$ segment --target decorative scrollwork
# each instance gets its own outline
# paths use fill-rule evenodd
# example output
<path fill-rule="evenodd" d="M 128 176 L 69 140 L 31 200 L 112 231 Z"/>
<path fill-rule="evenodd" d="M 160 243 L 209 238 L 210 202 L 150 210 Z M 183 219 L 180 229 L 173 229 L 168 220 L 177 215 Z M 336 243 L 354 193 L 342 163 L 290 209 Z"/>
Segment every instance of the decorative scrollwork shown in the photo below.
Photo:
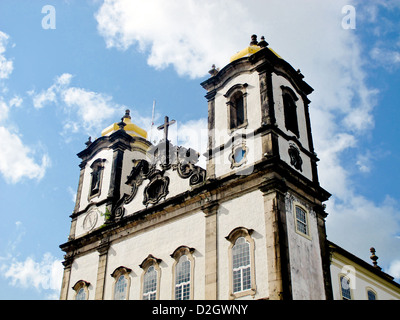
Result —
<path fill-rule="evenodd" d="M 155 165 L 150 165 L 148 161 L 141 159 L 143 160 L 134 160 L 135 165 L 132 169 L 130 174 L 127 178 L 126 184 L 131 186 L 131 190 L 130 194 L 125 197 L 124 202 L 126 204 L 130 203 L 134 198 L 135 197 L 139 187 L 145 179 L 149 177 L 155 169 Z"/>
<path fill-rule="evenodd" d="M 169 177 L 163 177 L 164 172 L 162 171 L 156 170 L 152 176 L 149 184 L 145 187 L 144 192 L 143 204 L 147 206 L 150 204 L 154 204 L 158 203 L 161 199 L 166 197 L 169 192 L 168 189 L 169 181 L 170 183 Z"/>
<path fill-rule="evenodd" d="M 290 145 L 288 152 L 290 159 L 290 164 L 292 165 L 298 170 L 302 171 L 302 159 L 300 155 L 300 151 L 293 145 Z"/>
<path fill-rule="evenodd" d="M 195 165 L 198 162 L 199 154 L 191 148 L 187 149 L 183 147 L 177 147 L 177 163 L 173 167 L 181 178 L 186 179 L 190 178 L 189 181 L 190 187 L 198 184 L 204 182 L 205 178 L 205 170 Z"/>

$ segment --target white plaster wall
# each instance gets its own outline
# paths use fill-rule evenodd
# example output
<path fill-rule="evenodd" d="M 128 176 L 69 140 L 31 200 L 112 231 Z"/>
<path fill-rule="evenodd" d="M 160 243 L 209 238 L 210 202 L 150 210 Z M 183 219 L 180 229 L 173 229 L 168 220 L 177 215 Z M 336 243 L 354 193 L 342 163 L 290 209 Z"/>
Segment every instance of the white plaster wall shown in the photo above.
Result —
<path fill-rule="evenodd" d="M 123 266 L 133 270 L 130 274 L 131 282 L 129 297 L 131 299 L 140 299 L 140 283 L 143 270 L 139 266 L 150 253 L 157 258 L 162 259 L 160 266 L 161 270 L 160 289 L 160 299 L 172 299 L 173 282 L 172 273 L 172 267 L 175 260 L 170 256 L 180 245 L 185 245 L 196 249 L 193 254 L 194 258 L 194 299 L 204 299 L 204 276 L 205 220 L 203 212 L 197 212 L 178 219 L 173 220 L 145 230 L 132 236 L 124 241 L 112 243 L 108 253 L 108 263 L 106 272 L 105 295 L 105 299 L 112 299 L 113 295 L 112 288 L 114 280 L 110 275 L 118 266 Z"/>
<path fill-rule="evenodd" d="M 70 278 L 70 284 L 68 288 L 68 292 L 67 299 L 71 300 L 75 299 L 76 292 L 71 288 L 79 281 L 82 280 L 89 282 L 90 284 L 88 288 L 89 293 L 88 298 L 90 300 L 94 300 L 95 296 L 95 289 L 97 278 L 97 274 L 99 255 L 98 251 L 94 251 L 82 256 L 76 258 L 72 264 Z"/>
<path fill-rule="evenodd" d="M 254 130 L 260 127 L 261 121 L 261 109 L 260 100 L 259 79 L 258 72 L 242 74 L 227 82 L 217 93 L 215 97 L 215 147 L 219 147 L 228 143 L 233 136 L 244 134 L 252 134 Z M 223 97 L 231 87 L 237 84 L 243 84 L 245 83 L 249 84 L 246 90 L 247 94 L 247 117 L 248 123 L 247 127 L 238 129 L 232 132 L 228 127 L 228 113 L 227 98 Z M 215 158 L 215 168 L 217 177 L 224 175 L 231 171 L 229 157 L 232 148 L 230 147 L 220 152 L 216 153 Z M 249 147 L 249 162 L 261 159 L 261 143 L 259 137 L 250 137 L 246 143 Z"/>
<path fill-rule="evenodd" d="M 325 299 L 325 293 L 323 275 L 321 253 L 320 249 L 317 225 L 317 219 L 316 215 L 308 205 L 293 195 L 288 193 L 285 199 L 287 228 L 290 259 L 291 277 L 293 300 L 314 300 Z M 310 237 L 308 238 L 303 235 L 296 232 L 294 204 L 298 203 L 309 211 L 308 218 L 309 233 Z"/>
<path fill-rule="evenodd" d="M 330 269 L 331 273 L 333 296 L 335 300 L 341 300 L 340 287 L 340 275 L 346 275 L 350 280 L 350 286 L 352 299 L 357 300 L 368 300 L 367 293 L 367 289 L 371 289 L 376 292 L 377 298 L 379 300 L 400 300 L 400 289 L 395 289 L 377 277 L 367 270 L 355 263 L 336 253 L 334 253 Z"/>
<path fill-rule="evenodd" d="M 221 177 L 228 174 L 234 172 L 240 175 L 246 175 L 252 173 L 254 168 L 254 163 L 258 161 L 263 158 L 262 151 L 262 146 L 261 135 L 250 135 L 247 139 L 243 140 L 248 150 L 246 155 L 247 161 L 238 167 L 231 168 L 231 162 L 229 159 L 230 155 L 232 152 L 232 144 L 228 148 L 224 148 L 221 152 L 217 153 L 214 159 L 215 163 L 215 173 L 217 177 Z"/>
<path fill-rule="evenodd" d="M 98 202 L 106 198 L 108 193 L 110 182 L 111 172 L 112 168 L 113 150 L 108 149 L 106 150 L 102 150 L 95 155 L 91 160 L 87 162 L 84 173 L 82 184 L 82 188 L 79 209 L 77 210 L 82 210 L 91 202 Z M 96 159 L 106 159 L 104 166 L 101 185 L 101 191 L 99 196 L 96 196 L 88 200 L 91 180 L 91 174 L 92 170 L 90 167 Z"/>
<path fill-rule="evenodd" d="M 229 267 L 228 251 L 230 244 L 225 238 L 232 230 L 238 227 L 243 227 L 254 230 L 252 237 L 255 243 L 255 272 L 256 292 L 255 296 L 245 296 L 238 299 L 258 299 L 268 297 L 268 277 L 265 232 L 264 203 L 263 196 L 261 192 L 257 190 L 250 193 L 242 195 L 242 196 L 220 204 L 217 217 L 218 221 L 217 223 L 218 227 L 217 235 L 218 247 L 218 299 L 229 299 L 229 274 L 230 276 Z"/>
<path fill-rule="evenodd" d="M 246 88 L 247 96 L 247 110 L 248 128 L 247 132 L 250 132 L 260 126 L 261 122 L 260 90 L 259 89 L 259 77 L 257 71 L 252 73 L 246 73 L 239 75 L 226 83 L 217 93 L 215 97 L 215 118 L 216 146 L 223 144 L 230 138 L 230 129 L 228 129 L 228 118 L 227 111 L 228 113 L 227 98 L 223 96 L 233 85 L 247 83 L 248 87 Z M 234 132 L 242 133 L 245 132 L 240 129 Z"/>

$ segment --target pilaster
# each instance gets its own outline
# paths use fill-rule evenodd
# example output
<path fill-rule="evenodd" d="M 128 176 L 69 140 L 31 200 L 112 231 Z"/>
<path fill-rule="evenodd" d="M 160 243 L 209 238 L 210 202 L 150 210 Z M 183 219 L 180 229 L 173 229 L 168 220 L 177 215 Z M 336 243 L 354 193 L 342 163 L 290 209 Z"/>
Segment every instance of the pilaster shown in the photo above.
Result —
<path fill-rule="evenodd" d="M 65 255 L 65 260 L 63 261 L 64 269 L 62 283 L 60 295 L 60 300 L 67 300 L 68 294 L 68 290 L 70 286 L 70 281 L 71 269 L 74 258 L 72 254 L 68 255 Z"/>
<path fill-rule="evenodd" d="M 216 91 L 212 90 L 205 96 L 208 100 L 208 147 L 209 153 L 207 156 L 207 164 L 206 169 L 207 175 L 207 179 L 215 179 L 215 161 L 214 156 L 211 152 L 215 146 L 215 97 Z"/>
<path fill-rule="evenodd" d="M 205 220 L 206 218 L 205 227 L 205 300 L 216 300 L 218 297 L 218 272 L 217 231 L 217 215 L 219 204 L 215 201 L 209 203 L 202 207 L 202 210 L 205 214 Z"/>
<path fill-rule="evenodd" d="M 99 253 L 99 258 L 97 276 L 95 295 L 95 300 L 104 300 L 104 290 L 106 275 L 107 263 L 109 244 L 109 238 L 105 238 L 101 240 L 97 250 Z"/>
<path fill-rule="evenodd" d="M 285 210 L 285 199 L 284 194 L 286 187 L 283 182 L 273 179 L 270 181 L 266 181 L 260 188 L 264 198 L 264 206 L 266 234 L 266 241 L 269 293 L 269 300 L 292 300 L 290 273 L 290 263 L 289 258 Z"/>

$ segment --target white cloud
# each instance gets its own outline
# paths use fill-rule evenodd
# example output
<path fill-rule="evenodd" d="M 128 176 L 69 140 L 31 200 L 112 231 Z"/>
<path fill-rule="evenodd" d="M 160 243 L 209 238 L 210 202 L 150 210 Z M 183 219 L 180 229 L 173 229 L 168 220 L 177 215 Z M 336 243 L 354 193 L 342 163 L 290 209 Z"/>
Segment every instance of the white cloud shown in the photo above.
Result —
<path fill-rule="evenodd" d="M 23 144 L 20 136 L 15 133 L 13 133 L 3 126 L 0 126 L 0 172 L 8 183 L 16 183 L 20 181 L 24 178 L 35 179 L 39 180 L 42 179 L 48 166 L 50 165 L 50 160 L 47 154 L 44 154 L 41 158 L 41 163 L 39 164 L 34 157 L 35 151 L 29 147 Z"/>
<path fill-rule="evenodd" d="M 5 79 L 9 77 L 13 70 L 13 61 L 11 60 L 5 59 L 7 58 L 3 55 L 6 51 L 6 47 L 9 37 L 10 36 L 0 30 L 0 79 Z"/>
<path fill-rule="evenodd" d="M 106 120 L 114 119 L 113 118 L 118 110 L 120 115 L 122 112 L 123 106 L 119 106 L 112 102 L 112 97 L 99 93 L 80 88 L 71 87 L 64 90 L 61 95 L 66 107 L 68 113 L 73 109 L 77 115 L 80 122 L 80 125 L 85 132 L 92 133 L 101 131 L 104 127 Z"/>
<path fill-rule="evenodd" d="M 370 54 L 371 57 L 377 64 L 382 65 L 387 69 L 391 71 L 393 71 L 400 67 L 400 49 L 396 50 L 389 48 L 380 47 L 378 43 L 376 46 L 371 49 Z"/>
<path fill-rule="evenodd" d="M 76 197 L 77 193 L 72 187 L 68 186 L 67 191 L 69 193 L 71 197 L 71 200 L 74 204 L 76 201 Z"/>
<path fill-rule="evenodd" d="M 215 38 L 215 36 L 209 37 L 213 32 L 217 35 L 228 34 L 243 34 L 243 30 L 251 23 L 251 19 L 243 19 L 244 16 L 250 17 L 249 7 L 237 1 L 230 1 L 229 4 L 223 1 L 168 1 L 157 0 L 147 1 L 131 1 L 127 0 L 115 1 L 111 0 L 104 3 L 96 14 L 99 32 L 105 39 L 107 47 L 116 47 L 124 50 L 133 45 L 137 46 L 138 50 L 148 53 L 148 64 L 157 68 L 164 68 L 172 64 L 179 74 L 194 77 L 203 76 L 213 63 L 225 63 L 237 48 L 232 40 L 232 36 Z M 241 23 L 235 23 L 238 19 Z"/>
<path fill-rule="evenodd" d="M 37 94 L 33 89 L 27 93 L 33 98 L 33 104 L 36 109 L 41 109 L 47 104 L 49 104 L 57 102 L 57 95 L 65 89 L 70 83 L 73 76 L 69 73 L 65 73 L 60 76 L 55 78 L 54 84 L 52 84 L 48 89 L 44 90 Z"/>
<path fill-rule="evenodd" d="M 23 99 L 18 95 L 14 95 L 7 103 L 4 96 L 0 96 L 0 172 L 8 183 L 16 183 L 20 181 L 24 178 L 35 179 L 39 180 L 43 178 L 47 167 L 50 165 L 50 159 L 46 153 L 41 158 L 40 165 L 35 158 L 35 151 L 23 143 L 21 136 L 14 132 L 15 130 L 11 129 L 12 125 L 6 122 L 9 118 L 10 108 L 21 106 Z M 12 60 L 6 60 L 3 54 L 6 50 L 6 46 L 9 36 L 0 30 L 0 79 L 8 78 L 13 69 Z M 3 87 L 2 94 L 6 95 L 8 91 L 7 85 Z"/>
<path fill-rule="evenodd" d="M 327 225 L 327 230 L 328 238 L 368 262 L 370 254 L 369 250 L 370 246 L 375 248 L 379 257 L 378 264 L 388 272 L 389 265 L 395 260 L 400 260 L 400 256 L 398 250 L 400 240 L 397 236 L 400 229 L 400 216 L 398 208 L 399 202 L 388 196 L 387 196 L 382 203 L 376 203 L 364 197 L 348 191 L 350 193 L 346 201 L 337 201 L 334 199 L 327 204 L 327 212 L 331 213 L 332 217 L 328 216 Z"/>
<path fill-rule="evenodd" d="M 400 280 L 400 260 L 396 260 L 392 262 L 388 270 L 388 273 L 394 277 L 395 279 Z"/>
<path fill-rule="evenodd" d="M 56 105 L 61 108 L 64 113 L 63 126 L 63 130 L 62 134 L 66 136 L 71 133 L 84 132 L 89 135 L 93 136 L 98 135 L 109 123 L 106 121 L 112 121 L 115 116 L 122 114 L 126 107 L 113 102 L 111 96 L 101 93 L 94 92 L 84 88 L 70 86 L 73 76 L 68 72 L 56 77 L 53 84 L 48 88 L 36 93 L 33 89 L 27 93 L 32 97 L 34 107 L 38 109 L 42 108 L 47 105 Z"/>
<path fill-rule="evenodd" d="M 59 293 L 60 293 L 63 270 L 62 261 L 54 257 L 49 253 L 45 253 L 40 261 L 36 261 L 31 257 L 26 258 L 25 261 L 19 261 L 13 260 L 10 265 L 2 265 L 1 269 L 4 277 L 10 280 L 10 284 L 13 286 L 18 286 L 24 288 L 29 288 L 33 287 L 40 292 L 45 291 L 45 299 L 59 299 Z"/>

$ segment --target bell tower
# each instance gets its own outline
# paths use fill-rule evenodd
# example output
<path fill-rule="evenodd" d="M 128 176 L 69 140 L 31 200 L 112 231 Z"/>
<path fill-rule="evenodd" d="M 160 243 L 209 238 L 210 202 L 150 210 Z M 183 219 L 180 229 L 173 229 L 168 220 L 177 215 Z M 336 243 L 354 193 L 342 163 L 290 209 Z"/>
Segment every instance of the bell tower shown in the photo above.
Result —
<path fill-rule="evenodd" d="M 286 163 L 292 170 L 318 185 L 317 164 L 318 159 L 314 152 L 309 113 L 309 105 L 310 101 L 307 97 L 313 90 L 304 80 L 300 70 L 296 70 L 269 47 L 263 36 L 257 43 L 257 36 L 253 35 L 249 46 L 233 56 L 230 63 L 221 70 L 210 69 L 211 78 L 203 82 L 202 86 L 208 91 L 207 95 L 209 119 L 208 162 L 207 171 L 209 176 L 220 177 L 234 170 L 236 174 L 248 173 L 254 164 L 265 159 L 277 157 Z"/>
<path fill-rule="evenodd" d="M 307 96 L 314 90 L 304 80 L 304 76 L 268 46 L 263 36 L 258 43 L 257 36 L 253 34 L 249 46 L 232 56 L 230 63 L 220 70 L 214 67 L 209 72 L 211 77 L 201 84 L 207 91 L 206 98 L 208 102 L 208 128 L 207 179 L 225 180 L 235 175 L 239 181 L 249 179 L 254 181 L 261 176 L 264 181 L 258 186 L 264 197 L 265 219 L 270 223 L 267 229 L 269 263 L 268 267 L 270 286 L 276 294 L 275 299 L 313 299 L 317 297 L 331 298 L 329 267 L 329 258 L 327 254 L 324 202 L 330 197 L 329 193 L 320 187 L 317 172 L 317 157 L 314 151 L 309 112 L 310 101 Z"/>

